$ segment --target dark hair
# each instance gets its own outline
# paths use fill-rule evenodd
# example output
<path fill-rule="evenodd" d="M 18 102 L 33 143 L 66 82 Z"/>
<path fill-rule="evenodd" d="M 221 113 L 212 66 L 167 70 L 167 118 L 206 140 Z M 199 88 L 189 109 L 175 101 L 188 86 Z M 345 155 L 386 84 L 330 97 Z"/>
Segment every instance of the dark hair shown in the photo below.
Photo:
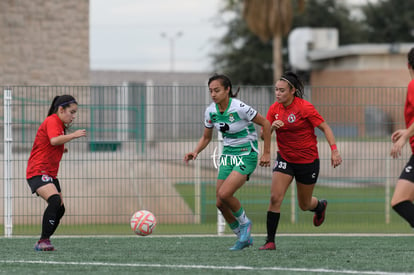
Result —
<path fill-rule="evenodd" d="M 413 70 L 414 70 L 414 46 L 409 52 L 407 56 L 408 58 L 408 63 Z"/>
<path fill-rule="evenodd" d="M 236 97 L 240 90 L 240 87 L 238 87 L 237 92 L 234 94 L 233 95 L 232 89 L 232 85 L 230 79 L 226 76 L 222 74 L 215 74 L 211 77 L 210 78 L 208 82 L 208 84 L 209 86 L 211 82 L 215 80 L 219 80 L 222 85 L 225 89 L 230 88 L 230 89 L 229 93 L 230 97 Z"/>
<path fill-rule="evenodd" d="M 64 108 L 64 109 L 68 107 L 71 103 L 77 104 L 77 102 L 73 96 L 69 95 L 62 95 L 60 96 L 56 96 L 53 100 L 48 112 L 47 116 L 49 116 L 57 112 L 57 111 L 60 106 Z"/>
<path fill-rule="evenodd" d="M 302 82 L 296 74 L 292 72 L 288 71 L 289 72 L 286 72 L 281 76 L 279 80 L 283 80 L 283 81 L 287 82 L 290 87 L 291 88 L 295 88 L 296 90 L 294 96 L 301 98 L 303 98 L 304 92 L 304 86 Z"/>

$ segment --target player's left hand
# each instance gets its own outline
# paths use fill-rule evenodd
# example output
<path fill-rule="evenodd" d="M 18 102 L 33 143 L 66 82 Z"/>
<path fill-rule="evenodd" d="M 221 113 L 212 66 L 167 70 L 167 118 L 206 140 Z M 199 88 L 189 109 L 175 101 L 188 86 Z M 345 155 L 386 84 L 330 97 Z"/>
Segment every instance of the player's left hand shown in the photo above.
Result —
<path fill-rule="evenodd" d="M 342 159 L 340 155 L 338 150 L 333 150 L 331 156 L 331 165 L 335 168 L 341 164 L 342 163 Z"/>

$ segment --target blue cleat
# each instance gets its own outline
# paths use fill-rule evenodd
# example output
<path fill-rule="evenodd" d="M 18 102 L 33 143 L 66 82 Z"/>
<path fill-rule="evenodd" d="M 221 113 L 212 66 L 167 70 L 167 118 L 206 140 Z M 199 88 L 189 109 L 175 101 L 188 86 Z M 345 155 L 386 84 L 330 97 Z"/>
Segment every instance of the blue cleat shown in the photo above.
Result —
<path fill-rule="evenodd" d="M 241 224 L 240 227 L 240 239 L 239 239 L 241 243 L 245 243 L 250 239 L 252 223 L 249 219 L 245 224 Z"/>
<path fill-rule="evenodd" d="M 232 251 L 236 251 L 241 250 L 245 248 L 253 245 L 253 238 L 251 237 L 248 238 L 250 239 L 246 242 L 244 242 L 244 243 L 239 240 L 237 240 L 233 247 L 232 247 L 228 250 Z"/>

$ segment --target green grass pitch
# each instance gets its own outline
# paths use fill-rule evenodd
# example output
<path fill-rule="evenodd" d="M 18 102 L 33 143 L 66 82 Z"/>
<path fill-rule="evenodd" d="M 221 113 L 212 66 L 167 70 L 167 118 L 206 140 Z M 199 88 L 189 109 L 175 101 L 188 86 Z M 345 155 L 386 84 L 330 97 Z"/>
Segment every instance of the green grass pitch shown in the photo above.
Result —
<path fill-rule="evenodd" d="M 95 274 L 371 274 L 395 275 L 400 274 L 414 274 L 414 249 L 412 242 L 414 235 L 406 234 L 398 236 L 392 235 L 378 236 L 349 236 L 333 235 L 321 236 L 285 235 L 277 237 L 277 251 L 259 251 L 258 247 L 263 243 L 264 236 L 254 236 L 254 246 L 240 251 L 228 251 L 235 241 L 235 237 L 201 236 L 156 236 L 142 237 L 136 236 L 118 237 L 55 237 L 52 241 L 57 250 L 52 252 L 37 252 L 32 249 L 36 240 L 32 237 L 0 238 L 0 269 L 3 274 L 78 274 L 82 273 Z"/>

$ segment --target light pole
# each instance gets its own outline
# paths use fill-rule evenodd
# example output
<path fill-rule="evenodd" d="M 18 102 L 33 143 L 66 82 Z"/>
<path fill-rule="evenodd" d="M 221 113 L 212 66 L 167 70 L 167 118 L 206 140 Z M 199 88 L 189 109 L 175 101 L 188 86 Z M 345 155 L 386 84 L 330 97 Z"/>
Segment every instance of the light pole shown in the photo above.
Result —
<path fill-rule="evenodd" d="M 161 33 L 161 37 L 165 38 L 169 40 L 170 54 L 170 71 L 173 72 L 174 70 L 175 57 L 174 54 L 175 54 L 174 50 L 175 44 L 175 40 L 183 35 L 181 31 L 180 31 L 173 35 L 169 36 L 164 32 Z"/>

